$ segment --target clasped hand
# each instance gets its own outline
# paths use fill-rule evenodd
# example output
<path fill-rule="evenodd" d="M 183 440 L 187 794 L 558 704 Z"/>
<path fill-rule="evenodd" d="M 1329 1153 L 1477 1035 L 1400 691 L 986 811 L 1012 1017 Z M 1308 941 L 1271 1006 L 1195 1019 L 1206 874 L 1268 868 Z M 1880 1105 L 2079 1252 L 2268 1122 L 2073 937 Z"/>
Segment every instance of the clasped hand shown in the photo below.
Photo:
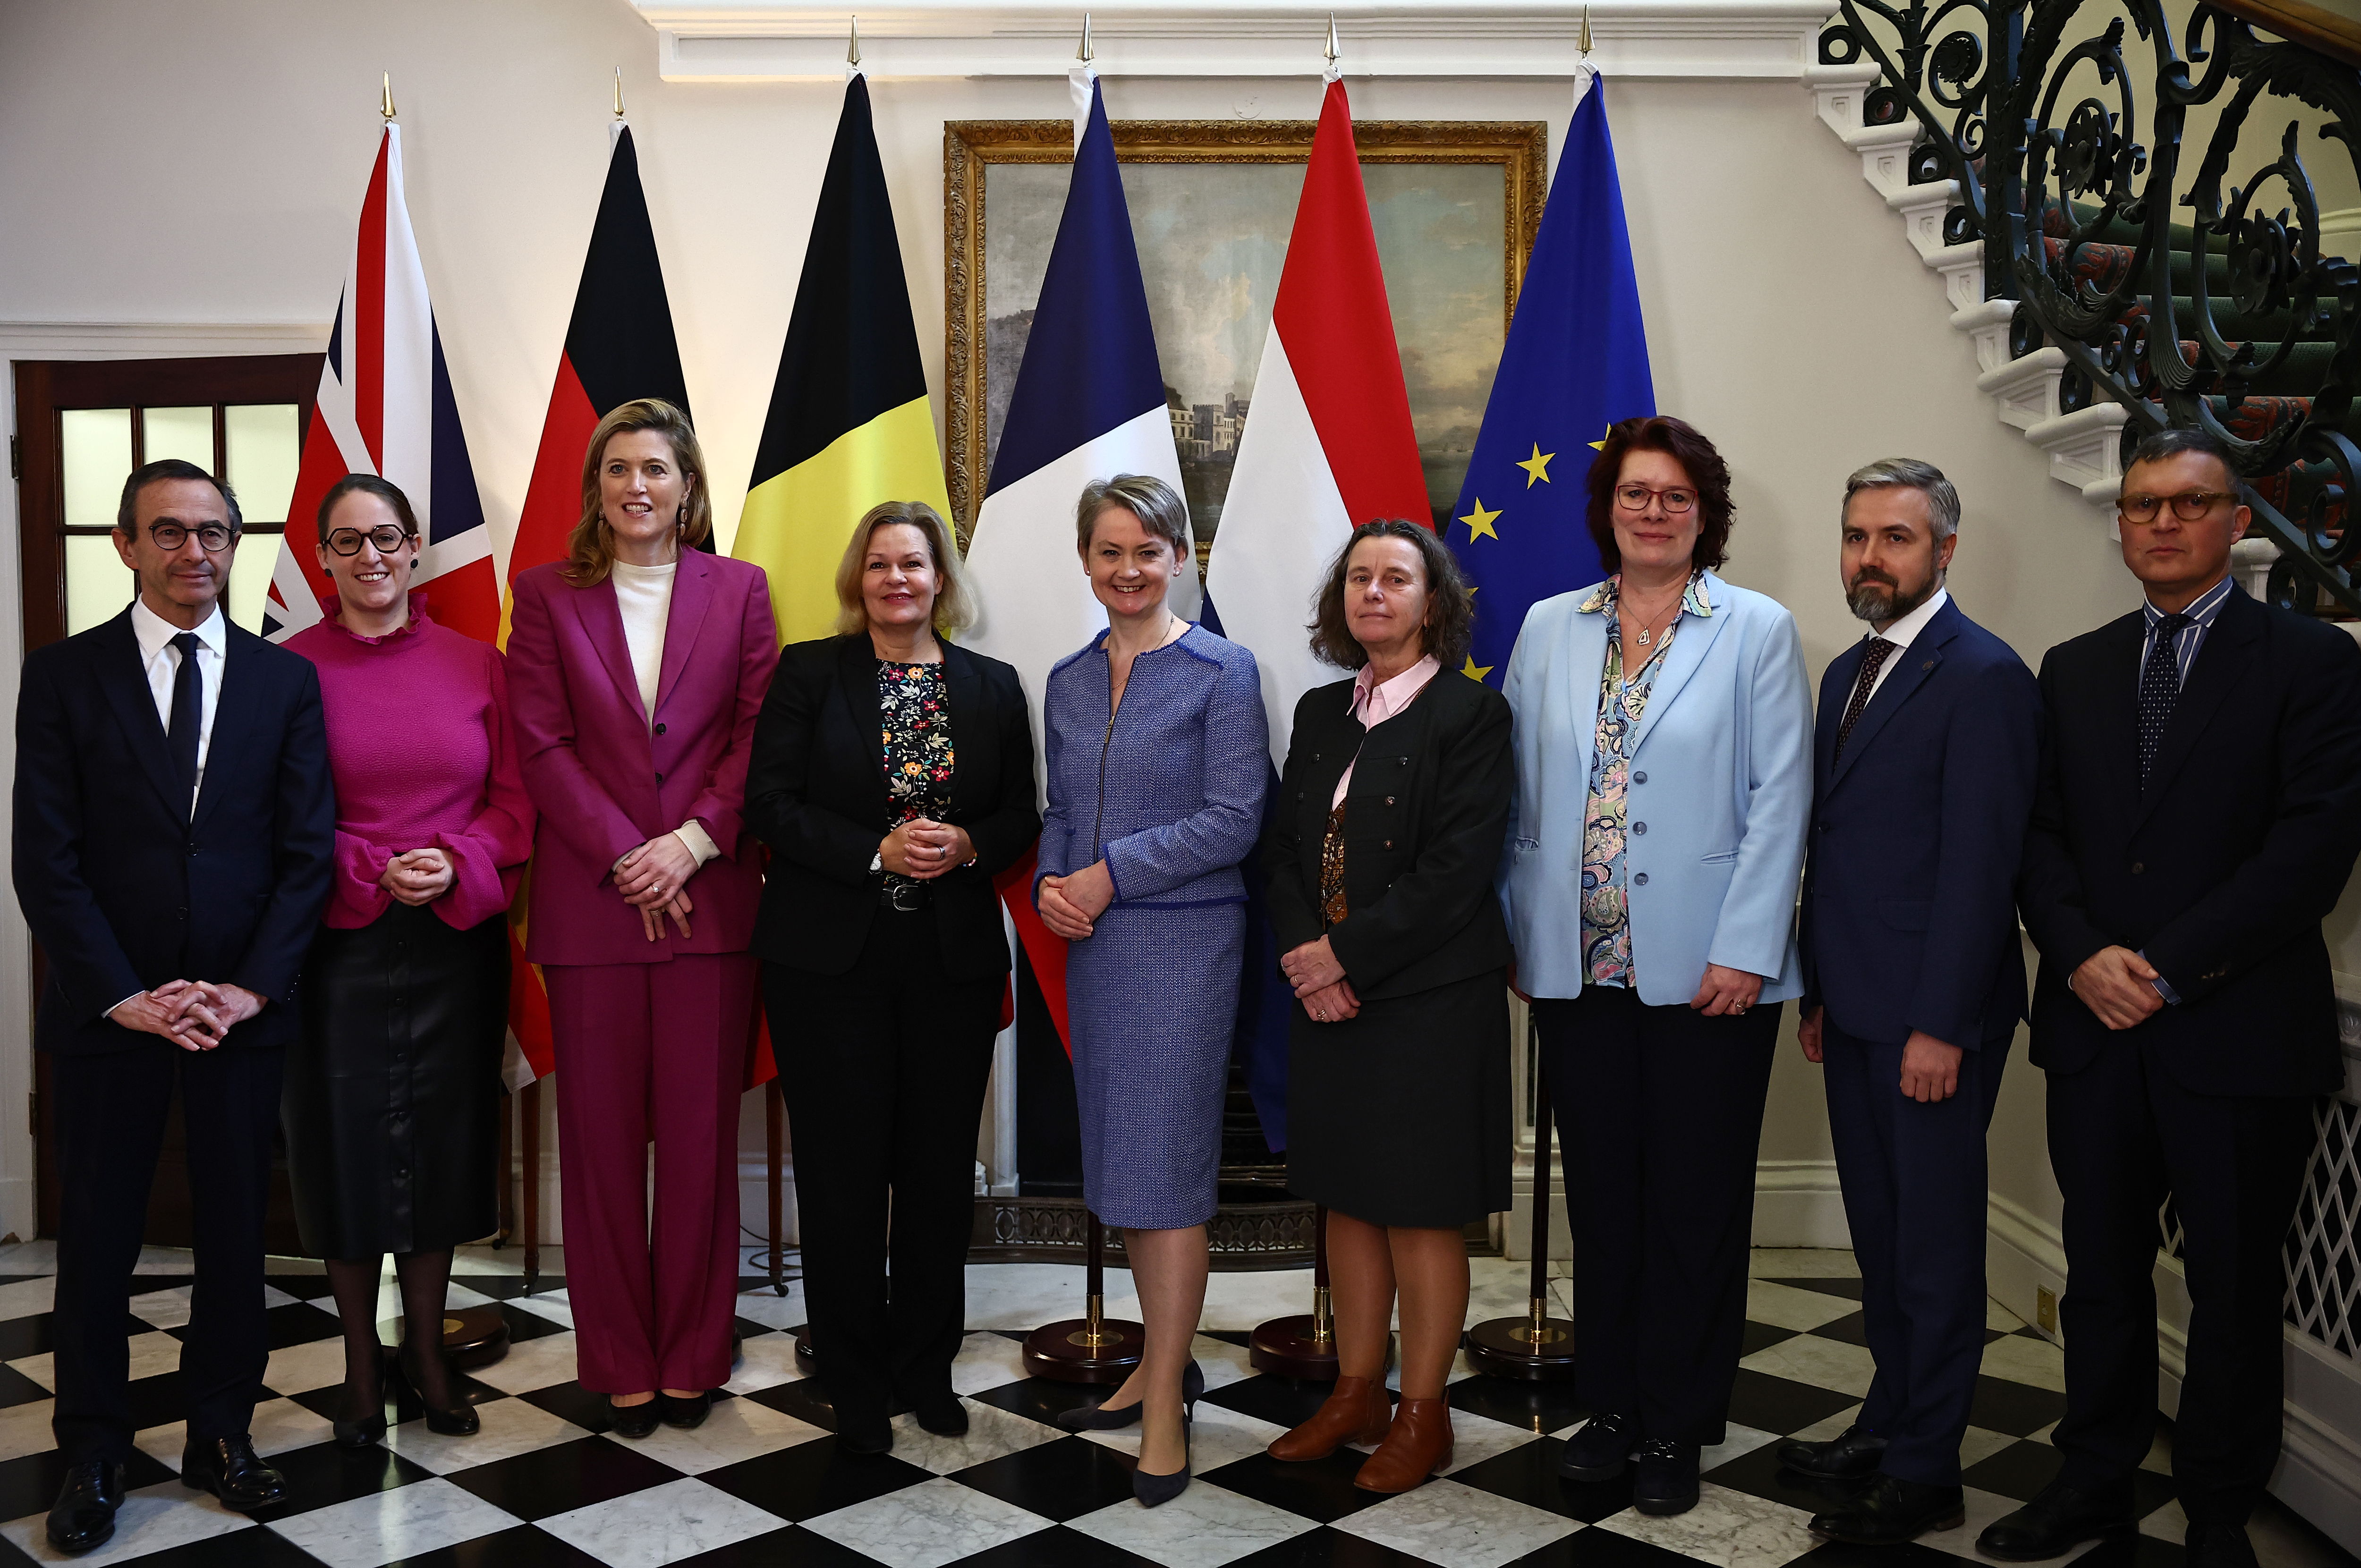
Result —
<path fill-rule="evenodd" d="M 697 858 L 676 833 L 665 832 L 635 848 L 617 861 L 613 872 L 615 885 L 626 903 L 638 910 L 647 941 L 661 939 L 665 917 L 669 915 L 682 939 L 688 939 L 694 905 L 685 885 L 699 868 Z"/>
<path fill-rule="evenodd" d="M 2160 1010 L 2165 1004 L 2154 983 L 2160 973 L 2136 951 L 2113 944 L 2090 956 L 2076 969 L 2070 980 L 2070 988 L 2111 1031 L 2132 1028 Z"/>
<path fill-rule="evenodd" d="M 1339 959 L 1334 956 L 1330 939 L 1325 935 L 1293 949 L 1281 958 L 1281 969 L 1294 988 L 1297 1000 L 1315 1022 L 1344 1022 L 1356 1016 L 1360 1006 Z"/>
<path fill-rule="evenodd" d="M 921 817 L 901 824 L 880 843 L 879 857 L 885 871 L 916 881 L 932 881 L 966 863 L 976 853 L 966 829 Z"/>
<path fill-rule="evenodd" d="M 230 983 L 176 980 L 126 1000 L 108 1014 L 124 1027 L 157 1035 L 189 1051 L 205 1051 L 217 1047 L 233 1026 L 257 1015 L 263 1006 L 262 999 L 252 992 Z"/>
<path fill-rule="evenodd" d="M 1095 919 L 1113 903 L 1114 882 L 1103 860 L 1068 875 L 1041 878 L 1037 894 L 1037 905 L 1046 927 L 1069 941 L 1085 940 L 1093 934 Z"/>
<path fill-rule="evenodd" d="M 423 906 L 447 893 L 455 881 L 455 871 L 444 850 L 428 846 L 390 858 L 378 883 L 397 901 L 410 906 Z"/>

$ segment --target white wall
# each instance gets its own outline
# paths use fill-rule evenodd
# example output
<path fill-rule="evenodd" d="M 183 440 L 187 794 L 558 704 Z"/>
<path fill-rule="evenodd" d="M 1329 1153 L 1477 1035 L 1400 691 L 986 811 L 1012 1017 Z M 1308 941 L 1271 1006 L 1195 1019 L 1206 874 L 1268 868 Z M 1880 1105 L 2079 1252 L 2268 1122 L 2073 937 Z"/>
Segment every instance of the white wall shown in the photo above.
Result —
<path fill-rule="evenodd" d="M 487 508 L 498 531 L 512 524 L 526 482 L 604 166 L 611 66 L 620 65 L 724 535 L 733 532 L 841 91 L 836 83 L 669 84 L 653 79 L 654 37 L 621 0 L 427 0 L 366 7 L 249 0 L 190 6 L 156 0 L 0 1 L 0 322 L 326 323 L 378 135 L 378 72 L 390 70 L 405 130 L 411 205 Z M 1968 507 L 1952 585 L 1964 608 L 2036 661 L 2045 648 L 2137 602 L 2103 526 L 1975 391 L 1971 346 L 1949 329 L 1940 287 L 1795 83 L 1635 80 L 1612 82 L 1610 103 L 1662 408 L 1691 419 L 1719 443 L 1735 470 L 1740 513 L 1730 575 L 1795 609 L 1814 674 L 1856 634 L 1835 584 L 1835 501 L 1847 471 L 1877 455 L 1906 454 L 1937 461 L 1957 482 Z M 941 144 L 945 119 L 1062 115 L 1062 79 L 874 82 L 877 125 L 930 380 L 939 390 L 942 314 Z M 1833 1188 L 1818 1084 L 1784 1047 L 1763 1150 L 1811 1201 L 1766 1211 L 1767 1241 L 1824 1239 Z M 1561 137 L 1569 92 L 1547 80 L 1352 80 L 1359 117 L 1545 119 Z M 1311 116 L 1319 87 L 1302 81 L 1110 80 L 1108 104 L 1117 117 Z M 1996 1179 L 2037 1200 L 2047 1169 L 2037 1152 L 2036 1075 L 2019 1065 L 1994 1139 Z M 762 1123 L 750 1100 L 747 1149 L 759 1151 Z"/>

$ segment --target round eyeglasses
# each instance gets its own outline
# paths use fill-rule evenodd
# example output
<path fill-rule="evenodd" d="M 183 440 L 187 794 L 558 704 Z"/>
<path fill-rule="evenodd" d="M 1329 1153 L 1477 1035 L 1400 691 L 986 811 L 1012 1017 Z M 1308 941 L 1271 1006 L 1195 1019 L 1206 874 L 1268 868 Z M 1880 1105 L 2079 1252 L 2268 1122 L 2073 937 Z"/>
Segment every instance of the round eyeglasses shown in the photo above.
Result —
<path fill-rule="evenodd" d="M 334 531 L 325 543 L 336 555 L 346 557 L 357 555 L 365 541 L 380 554 L 390 555 L 400 551 L 405 542 L 414 536 L 397 527 L 388 524 L 364 532 L 348 529 Z"/>
<path fill-rule="evenodd" d="M 1694 489 L 1679 488 L 1658 489 L 1636 484 L 1618 485 L 1615 491 L 1616 501 L 1621 510 L 1636 513 L 1645 511 L 1652 498 L 1661 501 L 1664 511 L 1669 515 L 1682 515 L 1693 510 L 1698 496 Z"/>
<path fill-rule="evenodd" d="M 201 524 L 192 530 L 177 522 L 159 522 L 149 526 L 149 536 L 158 548 L 167 552 L 175 552 L 182 548 L 192 532 L 203 549 L 208 553 L 220 553 L 229 548 L 236 536 L 227 524 L 214 522 Z"/>
<path fill-rule="evenodd" d="M 2119 498 L 2117 510 L 2124 520 L 2138 524 L 2147 524 L 2157 517 L 2161 507 L 2169 501 L 2174 516 L 2182 521 L 2196 521 L 2208 515 L 2218 501 L 2234 499 L 2229 493 L 2191 490 L 2164 498 L 2149 495 L 2129 495 Z"/>

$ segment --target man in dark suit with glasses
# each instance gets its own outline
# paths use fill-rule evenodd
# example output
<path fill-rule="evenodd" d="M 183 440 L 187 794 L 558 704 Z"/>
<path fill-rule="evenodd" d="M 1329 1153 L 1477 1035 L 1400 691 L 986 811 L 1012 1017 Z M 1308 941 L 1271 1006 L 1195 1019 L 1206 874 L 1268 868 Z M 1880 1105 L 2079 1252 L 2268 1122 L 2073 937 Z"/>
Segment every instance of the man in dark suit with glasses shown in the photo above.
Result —
<path fill-rule="evenodd" d="M 2042 663 L 2043 760 L 2019 889 L 2021 914 L 2042 958 L 2031 1013 L 2033 1062 L 2047 1072 L 2049 1155 L 2064 1199 L 2066 1412 L 2053 1434 L 2064 1464 L 2048 1490 L 1982 1532 L 1980 1551 L 2008 1562 L 2046 1559 L 2133 1527 L 2132 1475 L 2150 1451 L 2158 1407 L 2158 1210 L 2169 1191 L 2184 1232 L 2180 1257 L 2191 1308 L 2172 1456 L 2191 1568 L 2250 1568 L 2256 1558 L 2244 1529 L 2280 1453 L 2282 1251 L 2314 1142 L 2314 1102 L 2344 1081 L 2329 954 L 2322 932 L 2361 850 L 2361 652 L 2345 628 L 2250 599 L 2230 577 L 2230 549 L 2249 526 L 2228 445 L 2206 432 L 2168 429 L 2141 443 L 2121 483 L 2122 554 L 2146 592 L 2140 610 L 2053 649 Z"/>
<path fill-rule="evenodd" d="M 189 1413 L 181 1480 L 247 1512 L 284 1500 L 284 1480 L 255 1454 L 248 1428 L 268 1359 L 262 1235 L 284 1045 L 297 1034 L 296 983 L 329 887 L 335 819 L 314 666 L 230 624 L 223 602 L 242 523 L 230 488 L 191 463 L 166 459 L 134 471 L 123 491 L 113 541 L 138 591 L 124 614 L 27 657 L 20 689 L 14 813 L 14 882 L 47 964 L 35 1043 L 49 1055 L 60 1189 L 53 1429 L 68 1474 L 47 1524 L 50 1543 L 70 1554 L 93 1550 L 112 1537 L 134 1438 L 125 1321 L 160 1140 L 176 1084 L 183 1105 L 197 1270 L 180 1369 Z"/>

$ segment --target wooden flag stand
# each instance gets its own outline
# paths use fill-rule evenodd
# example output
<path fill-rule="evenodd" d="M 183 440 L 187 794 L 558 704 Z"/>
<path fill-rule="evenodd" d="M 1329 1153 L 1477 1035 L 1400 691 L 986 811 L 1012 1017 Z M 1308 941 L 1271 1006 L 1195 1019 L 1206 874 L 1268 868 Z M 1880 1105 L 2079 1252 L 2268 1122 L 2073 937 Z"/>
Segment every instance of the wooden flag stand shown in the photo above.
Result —
<path fill-rule="evenodd" d="M 1313 1308 L 1311 1314 L 1284 1316 L 1259 1324 L 1249 1338 L 1249 1360 L 1254 1371 L 1311 1381 L 1332 1381 L 1339 1375 L 1325 1240 L 1325 1205 L 1314 1207 Z"/>
<path fill-rule="evenodd" d="M 1521 1317 L 1489 1320 L 1468 1328 L 1463 1344 L 1469 1360 L 1481 1371 L 1493 1376 L 1533 1381 L 1554 1381 L 1574 1376 L 1574 1322 L 1550 1316 L 1547 1289 L 1552 1117 L 1544 1078 L 1537 1072 L 1534 1091 L 1535 1150 L 1531 1242 L 1532 1264 L 1528 1313 Z"/>
<path fill-rule="evenodd" d="M 1086 1223 L 1086 1315 L 1081 1319 L 1058 1321 L 1037 1329 L 1024 1341 L 1022 1363 L 1027 1375 L 1067 1383 L 1107 1384 L 1123 1382 L 1140 1363 L 1144 1343 L 1144 1326 L 1136 1321 L 1105 1318 L 1103 1296 L 1104 1233 L 1098 1216 L 1090 1214 Z"/>

